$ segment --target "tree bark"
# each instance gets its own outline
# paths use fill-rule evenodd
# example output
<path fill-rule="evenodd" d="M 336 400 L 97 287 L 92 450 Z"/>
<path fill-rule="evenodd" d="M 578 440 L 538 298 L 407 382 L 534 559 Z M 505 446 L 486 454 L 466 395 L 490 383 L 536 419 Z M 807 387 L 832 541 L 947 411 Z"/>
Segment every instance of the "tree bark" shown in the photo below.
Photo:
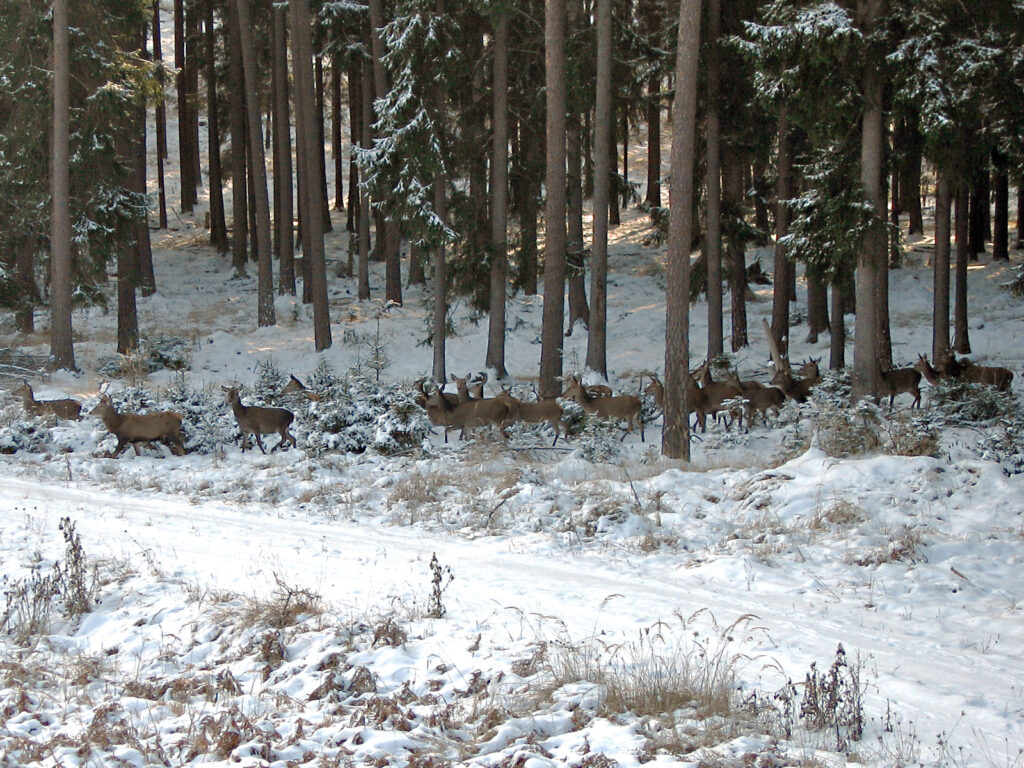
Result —
<path fill-rule="evenodd" d="M 217 89 L 216 64 L 216 44 L 214 18 L 214 8 L 215 0 L 205 0 L 205 38 L 207 101 L 208 141 L 209 167 L 208 174 L 211 224 L 210 231 L 210 243 L 222 254 L 229 250 L 229 243 L 223 194 L 223 173 L 221 159 L 221 136 Z"/>
<path fill-rule="evenodd" d="M 938 360 L 950 350 L 949 320 L 950 316 L 950 215 L 952 193 L 950 174 L 940 168 L 937 180 L 935 210 L 935 241 L 933 263 L 933 303 L 932 360 Z"/>
<path fill-rule="evenodd" d="M 609 163 L 612 140 L 611 122 L 612 112 L 612 27 L 611 0 L 595 0 L 595 17 L 597 42 L 594 135 L 593 145 L 594 157 L 591 275 L 591 315 L 588 329 L 587 368 L 600 374 L 602 378 L 607 378 L 607 278 L 608 216 L 611 168 Z"/>
<path fill-rule="evenodd" d="M 784 104 L 780 109 L 778 120 L 778 168 L 775 195 L 775 239 L 773 273 L 774 282 L 771 330 L 773 339 L 780 349 L 784 350 L 788 358 L 789 330 L 790 272 L 794 268 L 788 257 L 783 239 L 788 233 L 790 214 L 788 200 L 793 196 L 792 179 L 793 151 L 789 130 L 788 112 Z"/>
<path fill-rule="evenodd" d="M 726 239 L 726 255 L 730 270 L 731 350 L 735 352 L 749 345 L 746 306 L 746 296 L 748 288 L 746 273 L 745 244 L 736 234 Z M 733 148 L 723 162 L 723 196 L 731 210 L 741 210 L 744 190 L 742 168 L 742 162 L 737 149 Z"/>
<path fill-rule="evenodd" d="M 844 282 L 849 282 L 849 276 L 845 277 L 837 277 L 832 285 L 832 301 L 830 321 L 830 361 L 829 366 L 830 370 L 842 370 L 845 366 L 845 350 L 846 334 L 844 312 Z"/>
<path fill-rule="evenodd" d="M 70 108 L 70 73 L 69 26 L 67 0 L 53 0 L 53 115 L 51 184 L 52 198 L 51 229 L 51 364 L 56 369 L 75 370 L 71 314 L 72 276 L 69 152 Z"/>
<path fill-rule="evenodd" d="M 330 200 L 326 180 L 326 146 L 325 121 L 326 99 L 322 56 L 314 56 L 315 119 L 315 134 L 318 140 L 316 156 L 320 165 L 321 193 L 321 211 L 323 231 L 330 232 L 333 228 L 330 215 Z"/>
<path fill-rule="evenodd" d="M 272 67 L 273 77 L 274 153 L 275 238 L 279 263 L 278 290 L 280 294 L 296 295 L 294 236 L 294 204 L 293 171 L 289 100 L 287 42 L 287 10 L 284 6 L 273 5 L 273 46 Z"/>
<path fill-rule="evenodd" d="M 158 98 L 155 110 L 155 121 L 157 156 L 158 208 L 158 225 L 160 229 L 166 229 L 168 225 L 164 161 L 167 153 L 166 128 L 166 109 L 165 100 L 162 93 Z M 153 0 L 153 19 L 152 23 L 153 59 L 158 65 L 162 63 L 162 48 L 159 0 Z"/>
<path fill-rule="evenodd" d="M 968 242 L 970 260 L 977 260 L 977 257 L 985 252 L 986 228 L 986 219 L 989 207 L 989 174 L 987 163 L 982 163 L 981 167 L 976 169 L 976 177 L 969 191 L 969 209 Z"/>
<path fill-rule="evenodd" d="M 542 323 L 542 345 L 539 378 L 540 397 L 552 397 L 561 393 L 560 382 L 563 370 L 562 351 L 567 237 L 566 226 L 566 115 L 567 98 L 566 77 L 566 0 L 545 0 L 545 81 L 546 111 L 545 232 L 544 299 Z"/>
<path fill-rule="evenodd" d="M 255 49 L 253 38 L 253 28 L 249 0 L 235 0 L 233 8 L 237 15 L 237 24 L 243 67 L 249 148 L 251 189 L 255 199 L 256 232 L 255 242 L 258 267 L 258 325 L 262 327 L 276 324 L 273 283 L 269 201 L 261 117 L 259 105 Z"/>
<path fill-rule="evenodd" d="M 372 215 L 369 194 L 364 188 L 359 187 L 359 203 L 358 236 L 359 252 L 357 271 L 358 295 L 360 300 L 370 300 L 369 271 L 370 247 L 370 223 Z M 368 150 L 372 145 L 372 73 L 364 65 L 361 69 L 361 115 L 362 121 L 361 132 L 361 146 Z"/>
<path fill-rule="evenodd" d="M 326 280 L 326 269 L 321 215 L 317 215 L 322 201 L 322 166 L 317 154 L 308 151 L 299 157 L 305 179 L 305 194 L 307 215 L 303 223 L 304 261 L 311 285 L 314 314 L 314 345 L 318 352 L 330 347 L 332 343 Z M 316 136 L 312 59 L 311 30 L 309 0 L 289 0 L 291 15 L 293 77 L 295 82 L 297 132 L 306 136 Z"/>
<path fill-rule="evenodd" d="M 1006 156 L 997 150 L 993 152 L 994 184 L 994 209 L 992 247 L 993 253 L 992 257 L 993 261 L 1009 261 L 1009 220 L 1008 216 L 1009 202 L 1009 182 L 1007 162 Z"/>
<path fill-rule="evenodd" d="M 968 272 L 968 263 L 971 258 L 969 223 L 971 190 L 966 181 L 961 181 L 955 200 L 955 222 L 956 254 L 954 300 L 954 334 L 953 345 L 954 351 L 960 354 L 967 354 L 971 352 L 968 329 L 968 310 L 967 306 L 968 290 L 967 282 Z"/>
<path fill-rule="evenodd" d="M 242 89 L 236 86 L 229 89 L 230 95 L 229 113 L 230 118 L 232 177 L 232 224 L 231 239 L 232 265 L 238 275 L 245 275 L 248 256 L 248 202 L 245 141 L 246 125 L 244 98 Z M 240 49 L 234 42 L 238 37 L 235 14 L 228 12 L 226 20 L 229 29 L 225 29 L 229 63 L 229 78 L 232 83 L 240 84 L 245 80 Z"/>
<path fill-rule="evenodd" d="M 662 441 L 662 453 L 670 458 L 690 460 L 688 414 L 689 290 L 690 245 L 692 240 L 693 190 L 693 167 L 697 128 L 696 121 L 698 54 L 700 39 L 701 5 L 699 0 L 680 0 L 675 77 L 675 96 L 672 109 L 673 138 L 671 156 L 670 213 L 666 299 L 666 314 L 664 427 Z"/>
<path fill-rule="evenodd" d="M 190 74 L 186 66 L 186 26 L 184 0 L 174 0 L 174 65 L 177 70 L 176 84 L 178 107 L 178 125 L 180 200 L 182 212 L 191 212 L 198 201 L 197 192 L 198 181 L 195 177 L 190 132 L 191 121 L 190 114 L 192 107 L 188 99 L 188 87 L 187 80 Z"/>
<path fill-rule="evenodd" d="M 378 255 L 382 254 L 385 261 L 385 299 L 402 305 L 402 292 L 400 266 L 400 243 L 401 239 L 398 223 L 389 216 L 384 221 L 384 242 L 377 244 Z M 379 29 L 384 25 L 382 0 L 369 0 L 370 27 L 374 88 L 379 99 L 388 91 L 387 80 L 383 62 L 385 52 Z"/>
<path fill-rule="evenodd" d="M 720 51 L 717 44 L 721 26 L 721 0 L 708 0 L 708 39 L 714 43 L 709 46 L 707 60 L 707 102 L 705 118 L 706 130 L 706 186 L 707 192 L 706 215 L 706 271 L 708 310 L 708 359 L 724 354 L 723 293 L 722 289 L 721 176 L 721 138 L 719 109 L 720 97 Z"/>
<path fill-rule="evenodd" d="M 358 167 L 356 160 L 355 148 L 361 144 L 362 119 L 362 89 L 363 71 L 360 61 L 356 60 L 350 66 L 348 72 L 348 91 L 350 138 L 351 149 L 349 159 L 349 174 L 348 205 L 346 230 L 353 233 L 358 231 L 358 221 L 361 216 Z"/>
<path fill-rule="evenodd" d="M 493 43 L 494 56 L 493 73 L 492 157 L 491 166 L 491 236 L 488 341 L 485 364 L 496 371 L 498 379 L 506 378 L 505 355 L 507 259 L 508 156 L 508 85 L 508 55 L 509 21 L 507 12 L 503 12 L 495 23 Z"/>
<path fill-rule="evenodd" d="M 818 334 L 829 329 L 829 315 L 827 285 L 819 278 L 809 274 L 806 276 L 807 286 L 807 292 L 808 342 L 814 344 L 818 342 Z"/>
<path fill-rule="evenodd" d="M 565 335 L 570 336 L 576 323 L 581 322 L 586 329 L 589 323 L 589 310 L 586 297 L 583 220 L 582 163 L 580 127 L 581 120 L 579 112 L 572 112 L 568 118 L 566 139 L 567 147 L 567 205 L 568 211 L 566 264 L 569 306 L 569 318 Z"/>
<path fill-rule="evenodd" d="M 332 55 L 331 66 L 331 134 L 332 158 L 334 163 L 335 183 L 335 199 L 334 208 L 340 211 L 344 210 L 345 197 L 344 192 L 344 179 L 343 175 L 344 163 L 342 141 L 342 68 L 340 54 L 336 53 Z"/>
<path fill-rule="evenodd" d="M 854 344 L 854 365 L 851 382 L 853 400 L 877 394 L 879 382 L 879 330 L 877 296 L 880 270 L 885 269 L 887 256 L 885 230 L 885 197 L 883 185 L 884 140 L 884 97 L 885 83 L 882 71 L 883 53 L 875 43 L 869 49 L 862 79 L 864 101 L 861 136 L 861 184 L 873 210 L 869 228 L 863 237 L 857 261 L 856 282 L 856 310 Z M 886 14 L 887 0 L 858 0 L 857 8 L 862 28 L 867 34 L 873 33 Z"/>

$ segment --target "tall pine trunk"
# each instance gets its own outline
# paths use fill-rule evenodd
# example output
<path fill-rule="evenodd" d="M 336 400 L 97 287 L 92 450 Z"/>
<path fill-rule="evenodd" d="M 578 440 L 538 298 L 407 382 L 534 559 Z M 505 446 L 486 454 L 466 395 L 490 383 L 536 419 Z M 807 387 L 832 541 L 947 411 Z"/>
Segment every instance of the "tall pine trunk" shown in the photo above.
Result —
<path fill-rule="evenodd" d="M 317 352 L 330 348 L 332 341 L 327 293 L 325 256 L 321 216 L 317 215 L 322 201 L 322 164 L 319 160 L 319 153 L 307 152 L 299 158 L 305 178 L 306 217 L 304 223 L 304 263 L 311 285 L 314 316 L 314 344 Z M 296 85 L 296 116 L 298 132 L 307 137 L 317 137 L 319 133 L 313 123 L 316 115 L 314 97 L 312 62 L 311 28 L 309 0 L 290 0 L 293 74 Z"/>
<path fill-rule="evenodd" d="M 368 192 L 363 187 L 359 187 L 358 252 L 357 272 L 358 296 L 361 301 L 370 299 L 369 274 L 370 242 L 370 222 L 371 218 L 370 199 Z M 365 65 L 361 69 L 360 87 L 361 103 L 361 125 L 360 136 L 362 149 L 369 149 L 372 145 L 372 74 Z"/>
<path fill-rule="evenodd" d="M 575 111 L 569 114 L 566 139 L 567 149 L 567 208 L 568 212 L 566 266 L 568 289 L 569 316 L 565 335 L 570 336 L 576 323 L 581 322 L 585 329 L 589 323 L 589 310 L 587 303 L 585 281 L 586 275 L 584 254 L 582 168 L 581 115 Z"/>
<path fill-rule="evenodd" d="M 726 255 L 730 270 L 731 350 L 735 352 L 749 344 L 746 305 L 747 284 L 746 273 L 745 243 L 737 233 L 727 238 L 726 245 Z M 727 201 L 730 209 L 739 210 L 742 205 L 744 190 L 742 160 L 734 148 L 723 161 L 723 199 Z"/>
<path fill-rule="evenodd" d="M 566 0 L 545 0 L 545 83 L 546 109 L 545 232 L 544 299 L 542 323 L 542 343 L 539 378 L 540 397 L 552 397 L 560 393 L 560 382 L 563 370 L 562 350 L 567 236 L 566 227 L 566 115 L 567 98 L 566 77 Z"/>
<path fill-rule="evenodd" d="M 608 214 L 611 170 L 609 149 L 612 143 L 611 119 L 612 95 L 611 69 L 612 65 L 612 29 L 611 0 L 595 0 L 595 15 L 597 46 L 594 133 L 594 164 L 591 275 L 591 314 L 588 332 L 587 367 L 607 379 L 607 280 Z"/>
<path fill-rule="evenodd" d="M 231 140 L 232 206 L 232 265 L 238 275 L 245 275 L 248 256 L 248 201 L 246 159 L 246 122 L 243 90 L 237 86 L 229 89 L 230 95 L 229 111 Z M 238 45 L 233 42 L 238 39 L 236 14 L 228 13 L 226 19 L 229 29 L 225 29 L 229 63 L 229 76 L 231 82 L 238 84 L 243 82 L 244 76 L 241 53 Z"/>
<path fill-rule="evenodd" d="M 705 120 L 706 130 L 706 188 L 707 192 L 706 215 L 706 287 L 708 306 L 708 359 L 724 353 L 724 327 L 723 314 L 721 204 L 722 200 L 721 181 L 721 138 L 719 109 L 721 57 L 718 42 L 721 25 L 721 0 L 708 0 L 708 36 L 711 43 L 708 48 L 706 86 L 707 91 Z"/>
<path fill-rule="evenodd" d="M 69 25 L 67 0 L 54 0 L 52 9 L 53 19 L 53 109 L 51 183 L 52 201 L 51 226 L 51 282 L 50 287 L 51 309 L 51 363 L 55 369 L 76 369 L 74 353 L 71 316 L 72 278 L 69 153 L 70 109 L 70 78 Z"/>
<path fill-rule="evenodd" d="M 792 181 L 793 152 L 789 129 L 789 120 L 787 108 L 783 105 L 780 109 L 778 120 L 778 168 L 775 195 L 775 240 L 773 273 L 774 283 L 771 331 L 776 344 L 780 349 L 788 350 L 789 338 L 789 302 L 790 272 L 794 267 L 789 259 L 783 239 L 788 233 L 790 214 L 788 200 L 793 196 Z"/>
<path fill-rule="evenodd" d="M 508 156 L 508 55 L 509 21 L 507 12 L 502 12 L 495 23 L 493 42 L 494 57 L 493 72 L 492 156 L 491 163 L 491 236 L 488 341 L 485 360 L 487 366 L 494 369 L 499 379 L 506 378 L 505 355 L 507 261 Z"/>
<path fill-rule="evenodd" d="M 997 150 L 993 152 L 994 184 L 994 209 L 992 245 L 992 261 L 1009 261 L 1009 187 L 1008 166 L 1006 156 Z"/>
<path fill-rule="evenodd" d="M 961 181 L 955 199 L 955 235 L 956 241 L 954 303 L 954 329 L 953 348 L 956 353 L 966 354 L 971 352 L 968 329 L 968 311 L 967 307 L 968 289 L 967 283 L 968 271 L 968 263 L 971 259 L 969 210 L 970 206 L 971 189 L 965 181 Z"/>
<path fill-rule="evenodd" d="M 854 343 L 854 365 L 851 382 L 852 395 L 854 399 L 877 394 L 879 382 L 879 330 L 877 296 L 880 269 L 886 269 L 885 202 L 883 172 L 885 135 L 883 101 L 885 86 L 882 70 L 884 55 L 877 42 L 869 45 L 862 80 L 864 100 L 861 137 L 861 185 L 872 207 L 871 222 L 862 239 L 856 270 L 856 313 Z M 861 25 L 866 34 L 873 34 L 886 14 L 886 0 L 858 0 L 857 8 Z"/>
<path fill-rule="evenodd" d="M 242 58 L 248 135 L 250 189 L 255 201 L 256 228 L 255 233 L 255 246 L 258 274 L 258 296 L 257 313 L 258 325 L 262 327 L 276 324 L 273 283 L 269 201 L 261 117 L 259 106 L 256 55 L 253 37 L 253 27 L 249 0 L 234 0 L 233 10 L 237 15 L 236 25 Z"/>
<path fill-rule="evenodd" d="M 205 0 L 205 44 L 207 100 L 209 170 L 208 174 L 211 224 L 210 229 L 210 243 L 222 254 L 228 251 L 229 247 L 223 191 L 223 174 L 221 158 L 221 135 L 217 88 L 216 63 L 216 44 L 214 18 L 214 8 L 215 0 Z"/>
<path fill-rule="evenodd" d="M 689 347 L 689 267 L 692 230 L 693 163 L 697 129 L 696 120 L 698 53 L 700 38 L 701 0 L 680 0 L 675 81 L 676 89 L 672 112 L 673 137 L 671 155 L 670 217 L 666 298 L 665 379 L 664 427 L 661 452 L 669 457 L 688 461 L 690 457 L 687 390 Z"/>
<path fill-rule="evenodd" d="M 279 263 L 279 274 L 278 289 L 281 294 L 296 296 L 294 236 L 294 204 L 293 171 L 289 100 L 287 45 L 287 8 L 275 4 L 273 8 L 272 63 L 274 131 L 274 155 L 275 238 Z"/>
<path fill-rule="evenodd" d="M 950 315 L 950 219 L 952 194 L 950 174 L 944 169 L 939 169 L 936 190 L 935 215 L 935 241 L 933 263 L 933 300 L 932 359 L 937 361 L 950 350 L 949 321 Z"/>
<path fill-rule="evenodd" d="M 158 204 L 158 227 L 165 230 L 168 226 L 164 161 L 167 153 L 166 127 L 166 105 L 162 92 L 158 97 L 155 109 L 155 120 L 157 160 Z M 159 0 L 153 0 L 152 28 L 153 50 L 153 60 L 158 64 L 162 64 L 162 47 Z"/>

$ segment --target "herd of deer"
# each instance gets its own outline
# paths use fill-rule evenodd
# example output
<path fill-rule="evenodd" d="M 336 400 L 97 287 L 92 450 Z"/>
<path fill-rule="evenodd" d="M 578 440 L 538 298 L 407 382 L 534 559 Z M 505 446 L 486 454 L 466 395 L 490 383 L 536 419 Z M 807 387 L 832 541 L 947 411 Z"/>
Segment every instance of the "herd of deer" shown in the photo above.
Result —
<path fill-rule="evenodd" d="M 128 444 L 163 442 L 177 455 L 183 455 L 185 450 L 181 427 L 183 416 L 175 411 L 159 411 L 142 414 L 119 412 L 107 394 L 101 392 L 99 403 L 88 413 L 99 418 L 105 426 L 117 439 L 117 445 L 110 457 L 118 457 Z M 286 444 L 297 446 L 295 437 L 288 431 L 295 415 L 287 409 L 274 407 L 246 406 L 241 401 L 238 387 L 223 387 L 227 404 L 231 407 L 242 435 L 242 450 L 249 448 L 249 435 L 253 436 L 257 445 L 266 454 L 261 435 L 279 434 L 281 438 L 272 451 Z M 32 388 L 26 381 L 11 393 L 22 398 L 26 413 L 35 416 L 52 416 L 67 420 L 81 420 L 81 404 L 74 399 L 36 400 Z"/>
<path fill-rule="evenodd" d="M 707 417 L 726 416 L 726 429 L 736 420 L 742 428 L 744 417 L 749 425 L 770 412 L 777 413 L 787 399 L 803 403 L 821 378 L 817 360 L 810 360 L 794 376 L 787 362 L 775 354 L 777 372 L 768 386 L 753 380 L 741 380 L 733 370 L 722 380 L 714 380 L 707 361 L 686 378 L 688 411 L 696 416 L 694 426 L 706 431 Z M 547 423 L 554 432 L 553 447 L 563 432 L 563 410 L 556 397 L 527 401 L 515 398 L 505 386 L 496 397 L 484 397 L 485 373 L 478 379 L 451 377 L 457 392 L 444 392 L 439 385 L 428 391 L 425 378 L 416 382 L 418 403 L 424 408 L 433 425 L 443 428 L 446 443 L 450 431 L 459 429 L 461 438 L 476 427 L 495 426 L 503 429 L 515 423 Z M 945 379 L 992 386 L 1000 391 L 1009 391 L 1014 373 L 1003 367 L 981 366 L 947 353 L 933 366 L 923 354 L 913 367 L 881 371 L 876 402 L 888 395 L 890 409 L 899 394 L 912 394 L 911 408 L 921 406 L 921 378 L 934 385 Z M 99 402 L 89 413 L 98 417 L 119 442 L 110 457 L 118 457 L 128 444 L 163 442 L 178 456 L 185 452 L 181 429 L 182 415 L 171 410 L 139 414 L 118 412 L 108 395 L 102 392 Z M 628 433 L 638 427 L 644 440 L 643 399 L 634 395 L 615 395 L 604 385 L 584 386 L 579 376 L 568 375 L 562 396 L 577 403 L 586 412 L 602 419 L 624 422 Z M 289 430 L 295 414 L 281 407 L 247 406 L 241 402 L 239 387 L 221 387 L 242 434 L 242 451 L 248 449 L 250 435 L 264 454 L 263 435 L 279 434 L 280 440 L 271 450 L 298 445 Z M 81 404 L 73 399 L 36 400 L 31 386 L 25 381 L 11 393 L 22 400 L 27 414 L 73 420 L 81 419 Z M 657 376 L 651 374 L 644 392 L 664 410 L 666 389 Z M 319 399 L 293 377 L 280 394 L 300 393 L 310 400 Z"/>

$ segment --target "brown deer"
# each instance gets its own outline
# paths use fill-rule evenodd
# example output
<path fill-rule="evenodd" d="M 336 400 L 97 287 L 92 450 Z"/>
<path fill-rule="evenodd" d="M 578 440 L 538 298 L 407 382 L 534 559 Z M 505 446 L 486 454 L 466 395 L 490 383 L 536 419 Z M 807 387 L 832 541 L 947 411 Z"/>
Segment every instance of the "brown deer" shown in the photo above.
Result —
<path fill-rule="evenodd" d="M 108 395 L 101 393 L 99 402 L 89 413 L 99 417 L 109 432 L 115 435 L 118 440 L 117 448 L 108 456 L 113 459 L 120 455 L 128 443 L 132 443 L 138 456 L 138 442 L 164 441 L 175 455 L 184 455 L 185 451 L 181 431 L 182 414 L 171 411 L 162 411 L 143 414 L 133 414 L 121 413 L 117 411 Z"/>
<path fill-rule="evenodd" d="M 297 448 L 296 438 L 287 430 L 294 420 L 294 414 L 287 409 L 274 407 L 246 406 L 241 402 L 238 387 L 222 387 L 226 401 L 232 409 L 242 434 L 242 452 L 249 448 L 249 435 L 253 436 L 262 453 L 266 454 L 261 435 L 278 433 L 281 439 L 272 449 L 272 453 L 286 443 Z"/>
<path fill-rule="evenodd" d="M 470 401 L 476 399 L 484 399 L 484 385 L 487 380 L 487 373 L 482 373 L 479 379 L 473 379 L 470 373 L 464 378 L 457 377 L 453 374 L 450 375 L 450 380 L 456 384 L 457 394 L 457 402 L 461 403 Z"/>
<path fill-rule="evenodd" d="M 702 432 L 706 432 L 707 399 L 705 393 L 697 384 L 692 375 L 687 374 L 687 401 L 690 413 L 696 414 L 696 421 L 694 426 L 699 425 Z M 650 373 L 650 382 L 644 390 L 646 395 L 652 397 L 657 405 L 664 411 L 665 398 L 663 384 L 656 375 Z"/>
<path fill-rule="evenodd" d="M 732 371 L 728 376 L 728 382 L 734 384 L 741 392 L 741 397 L 747 401 L 745 411 L 750 427 L 755 423 L 757 414 L 761 414 L 762 420 L 766 420 L 767 413 L 770 409 L 777 415 L 786 398 L 783 390 L 775 386 L 765 386 L 759 382 L 752 380 L 740 380 L 737 371 Z M 742 418 L 740 423 L 742 427 Z"/>
<path fill-rule="evenodd" d="M 32 388 L 26 380 L 12 392 L 14 396 L 22 398 L 25 411 L 32 416 L 52 415 L 65 420 L 81 420 L 81 404 L 76 400 L 69 398 L 46 400 L 35 400 Z"/>
<path fill-rule="evenodd" d="M 322 399 L 321 395 L 311 391 L 296 377 L 293 374 L 289 376 L 289 381 L 281 390 L 277 397 L 284 398 L 293 394 L 298 394 L 313 402 L 317 402 Z"/>
<path fill-rule="evenodd" d="M 914 368 L 924 376 L 928 381 L 934 385 L 941 379 L 959 378 L 968 383 L 977 383 L 992 386 L 1001 391 L 1009 391 L 1013 377 L 1013 372 L 1003 367 L 977 365 L 965 360 L 957 360 L 954 355 L 944 359 L 942 369 L 932 367 L 925 356 L 921 355 Z"/>
<path fill-rule="evenodd" d="M 644 425 L 640 417 L 642 402 L 639 397 L 631 395 L 625 395 L 606 397 L 594 397 L 589 394 L 582 384 L 579 378 L 570 374 L 567 378 L 568 384 L 563 394 L 564 397 L 574 400 L 586 413 L 596 415 L 601 418 L 627 421 L 627 432 L 632 432 L 638 422 L 640 426 L 641 438 L 644 442 Z"/>
<path fill-rule="evenodd" d="M 416 380 L 415 385 L 419 393 L 414 400 L 422 407 L 427 408 L 427 400 L 431 393 L 427 392 L 425 388 L 426 377 Z M 441 394 L 450 405 L 457 405 L 459 401 L 457 393 L 449 393 L 441 391 Z M 440 426 L 438 423 L 434 426 Z"/>
<path fill-rule="evenodd" d="M 879 372 L 879 390 L 876 399 L 876 403 L 884 396 L 889 396 L 889 408 L 892 409 L 895 397 L 899 394 L 904 393 L 911 394 L 914 398 L 910 408 L 920 407 L 921 395 L 919 386 L 922 375 L 915 367 L 886 370 Z"/>
<path fill-rule="evenodd" d="M 480 426 L 495 425 L 503 427 L 513 421 L 512 410 L 508 402 L 498 398 L 476 399 L 451 405 L 438 387 L 427 396 L 426 405 L 429 417 L 433 424 L 444 427 L 446 443 L 448 433 L 454 429 L 460 429 L 460 440 L 465 438 L 467 430 Z"/>
<path fill-rule="evenodd" d="M 527 423 L 547 423 L 553 430 L 555 434 L 552 447 L 556 444 L 562 430 L 562 423 L 563 409 L 554 398 L 540 399 L 533 401 L 524 401 L 514 397 L 508 389 L 503 388 L 501 393 L 493 399 L 505 401 L 509 408 L 509 416 L 512 421 Z"/>
<path fill-rule="evenodd" d="M 713 415 L 730 410 L 723 405 L 727 401 L 743 397 L 741 389 L 732 382 L 724 381 L 713 381 L 709 363 L 706 359 L 699 368 L 695 371 L 694 375 L 705 394 L 707 405 L 707 413 Z M 727 430 L 732 422 L 726 422 Z"/>

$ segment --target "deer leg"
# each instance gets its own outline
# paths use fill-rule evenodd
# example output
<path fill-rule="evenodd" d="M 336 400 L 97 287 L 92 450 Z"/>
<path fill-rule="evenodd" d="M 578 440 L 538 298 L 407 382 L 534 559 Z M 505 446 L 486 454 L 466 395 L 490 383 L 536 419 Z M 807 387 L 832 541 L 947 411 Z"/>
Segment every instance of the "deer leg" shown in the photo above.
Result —
<path fill-rule="evenodd" d="M 121 453 L 124 449 L 127 443 L 127 439 L 118 437 L 118 443 L 115 449 L 109 456 L 111 458 L 117 458 Z"/>
<path fill-rule="evenodd" d="M 254 438 L 262 453 L 266 454 L 265 448 L 262 442 L 260 434 L 257 432 L 253 434 Z"/>

